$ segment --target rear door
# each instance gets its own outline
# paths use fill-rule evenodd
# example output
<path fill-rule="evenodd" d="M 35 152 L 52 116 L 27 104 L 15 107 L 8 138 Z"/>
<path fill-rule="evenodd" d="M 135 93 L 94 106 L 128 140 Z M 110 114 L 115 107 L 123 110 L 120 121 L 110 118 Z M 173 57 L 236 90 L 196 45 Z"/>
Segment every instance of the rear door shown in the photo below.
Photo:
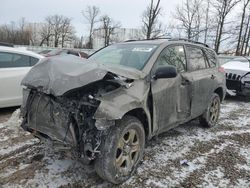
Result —
<path fill-rule="evenodd" d="M 157 129 L 158 133 L 169 129 L 176 125 L 176 124 L 189 116 L 190 112 L 190 98 L 188 93 L 188 89 L 189 85 L 185 83 L 182 76 L 186 71 L 186 59 L 184 47 L 181 45 L 176 45 L 174 46 L 169 46 L 164 49 L 159 56 L 153 68 L 152 72 L 156 71 L 158 67 L 167 66 L 173 66 L 177 69 L 178 75 L 174 78 L 153 79 L 151 82 L 151 89 L 153 101 L 153 113 L 154 121 L 158 127 Z"/>
<path fill-rule="evenodd" d="M 39 59 L 20 54 L 5 52 L 0 52 L 0 107 L 4 107 L 15 106 L 20 105 L 22 101 L 22 92 L 21 81 L 30 69 L 30 66 L 35 64 Z"/>
<path fill-rule="evenodd" d="M 207 107 L 208 104 L 212 95 L 215 85 L 215 79 L 214 70 L 211 69 L 208 64 L 207 59 L 202 48 L 200 47 L 190 45 L 186 45 L 187 56 L 188 64 L 187 69 L 188 67 L 188 73 L 186 76 L 189 81 L 191 85 L 191 91 L 190 89 L 191 95 L 191 113 L 193 118 L 198 116 L 202 114 Z"/>

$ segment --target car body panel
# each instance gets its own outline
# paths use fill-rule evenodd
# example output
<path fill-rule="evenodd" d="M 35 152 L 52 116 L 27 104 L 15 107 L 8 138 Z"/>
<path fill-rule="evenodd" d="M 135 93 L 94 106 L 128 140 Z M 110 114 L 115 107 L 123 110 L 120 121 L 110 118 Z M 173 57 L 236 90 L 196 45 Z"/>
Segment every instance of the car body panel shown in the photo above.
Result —
<path fill-rule="evenodd" d="M 178 123 L 183 122 L 190 114 L 190 112 L 189 103 L 188 106 L 183 105 L 188 103 L 190 97 L 187 91 L 188 89 L 187 87 L 183 86 L 181 86 L 182 82 L 182 76 L 179 74 L 178 76 L 174 78 L 153 80 L 151 85 L 152 85 L 151 92 L 152 90 L 153 102 L 153 109 L 154 113 L 153 117 L 154 117 L 155 126 L 157 126 L 158 132 L 158 133 L 163 132 L 170 129 Z"/>
<path fill-rule="evenodd" d="M 242 61 L 236 60 L 230 61 L 222 66 L 225 70 L 226 74 L 226 77 L 227 87 L 229 91 L 228 92 L 229 95 L 241 94 L 244 95 L 250 95 L 250 63 L 247 59 L 241 58 Z"/>
<path fill-rule="evenodd" d="M 21 80 L 23 79 L 24 75 L 26 75 L 30 69 L 29 67 L 27 68 L 1 68 L 0 71 L 0 82 L 1 80 L 0 89 L 0 108 L 14 106 L 21 105 L 22 99 L 22 91 Z"/>
<path fill-rule="evenodd" d="M 198 71 L 189 71 L 188 69 L 180 73 L 174 78 L 155 79 L 154 75 L 155 73 L 154 66 L 159 55 L 164 48 L 173 45 L 185 45 L 185 42 L 178 42 L 162 40 L 156 42 L 152 41 L 143 41 L 137 43 L 147 43 L 159 45 L 141 71 L 136 69 L 120 66 L 111 66 L 98 63 L 88 60 L 83 60 L 72 56 L 58 57 L 46 59 L 35 66 L 24 79 L 22 83 L 32 91 L 25 99 L 22 112 L 24 119 L 22 126 L 25 129 L 31 131 L 37 131 L 64 142 L 62 133 L 65 132 L 65 138 L 69 143 L 73 143 L 82 141 L 84 144 L 83 148 L 90 144 L 93 147 L 98 147 L 94 144 L 98 143 L 101 137 L 99 134 L 103 134 L 113 126 L 127 114 L 137 116 L 143 124 L 148 138 L 149 139 L 158 134 L 197 117 L 203 113 L 208 106 L 211 96 L 218 88 L 222 90 L 222 99 L 224 99 L 225 81 L 224 75 L 218 71 L 218 66 Z M 35 120 L 37 112 L 42 112 L 43 108 L 52 113 L 47 113 L 43 118 L 47 118 L 46 125 L 42 123 L 42 118 L 37 124 Z M 61 119 L 70 121 L 76 125 L 72 128 L 71 124 L 60 123 L 60 116 L 64 116 Z M 59 130 L 53 135 L 51 134 L 53 123 Z M 29 117 L 29 109 L 33 109 L 33 115 Z M 50 129 L 43 128 L 40 126 L 48 126 Z M 32 101 L 35 96 L 36 102 Z M 84 138 L 78 136 L 83 134 Z M 197 46 L 205 48 L 204 46 L 198 45 Z M 29 118 L 33 120 L 29 122 Z"/>
<path fill-rule="evenodd" d="M 51 94 L 57 96 L 63 95 L 65 93 L 73 89 L 79 88 L 93 82 L 103 79 L 105 75 L 109 72 L 111 72 L 120 76 L 125 76 L 131 79 L 138 79 L 144 75 L 140 72 L 133 69 L 123 69 L 116 67 L 105 66 L 101 64 L 97 63 L 91 61 L 86 59 L 82 59 L 74 56 L 67 56 L 63 57 L 59 56 L 45 59 L 35 66 L 23 80 L 22 85 L 31 87 L 40 88 L 39 90 L 47 94 Z"/>
<path fill-rule="evenodd" d="M 24 77 L 29 71 L 32 67 L 11 67 L 9 68 L 0 68 L 0 108 L 15 106 L 20 106 L 22 102 L 22 89 L 21 82 Z M 42 59 L 43 57 L 35 53 L 28 51 L 20 49 L 5 47 L 0 47 L 0 52 L 4 52 L 12 54 L 18 54 L 25 55 L 31 57 L 37 58 L 38 59 Z"/>
<path fill-rule="evenodd" d="M 123 87 L 107 95 L 101 97 L 97 99 L 101 101 L 101 102 L 99 107 L 96 112 L 94 116 L 95 119 L 102 119 L 104 118 L 109 120 L 120 119 L 128 112 L 131 110 L 138 108 L 142 108 L 145 110 L 146 101 L 148 93 L 150 88 L 149 84 L 145 84 L 144 80 L 136 80 L 128 87 L 130 88 Z"/>
<path fill-rule="evenodd" d="M 213 73 L 214 75 L 214 71 L 210 72 L 209 70 L 203 71 L 205 70 L 198 70 L 200 71 L 195 71 L 190 74 L 190 78 L 189 78 L 191 86 L 192 96 L 191 109 L 191 113 L 193 117 L 201 115 L 202 113 L 206 108 L 207 104 L 208 104 L 211 97 L 212 93 L 214 93 L 215 88 L 215 84 L 214 80 L 211 79 Z"/>

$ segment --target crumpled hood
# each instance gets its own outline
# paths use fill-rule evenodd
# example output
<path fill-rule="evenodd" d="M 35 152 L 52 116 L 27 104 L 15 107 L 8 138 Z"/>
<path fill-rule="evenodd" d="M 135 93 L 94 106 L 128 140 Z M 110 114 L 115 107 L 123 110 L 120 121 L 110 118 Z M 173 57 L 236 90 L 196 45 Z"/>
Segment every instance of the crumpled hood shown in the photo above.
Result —
<path fill-rule="evenodd" d="M 139 79 L 141 76 L 139 71 L 132 69 L 122 69 L 124 68 L 106 66 L 102 64 L 96 63 L 89 60 L 76 57 L 74 56 L 68 55 L 66 56 L 58 56 L 49 58 L 45 58 L 32 68 L 27 75 L 23 79 L 21 84 L 30 88 L 36 88 L 41 91 L 47 94 L 51 94 L 55 96 L 60 96 L 64 94 L 64 93 L 73 89 L 81 87 L 93 82 L 103 79 L 108 72 L 114 73 L 116 75 L 132 79 Z"/>

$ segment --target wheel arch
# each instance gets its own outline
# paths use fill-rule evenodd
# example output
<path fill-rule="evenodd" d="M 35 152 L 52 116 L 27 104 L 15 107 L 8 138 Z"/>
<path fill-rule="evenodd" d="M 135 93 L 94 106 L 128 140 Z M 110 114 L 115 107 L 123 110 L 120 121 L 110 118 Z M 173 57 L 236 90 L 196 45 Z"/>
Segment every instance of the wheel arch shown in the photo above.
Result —
<path fill-rule="evenodd" d="M 143 108 L 137 108 L 133 109 L 124 114 L 124 116 L 129 115 L 135 117 L 142 123 L 145 133 L 145 137 L 147 138 L 149 137 L 151 133 L 149 119 L 147 115 L 147 114 Z"/>
<path fill-rule="evenodd" d="M 221 103 L 222 102 L 224 98 L 224 92 L 222 87 L 218 87 L 218 88 L 214 90 L 214 93 L 218 94 L 220 98 Z"/>

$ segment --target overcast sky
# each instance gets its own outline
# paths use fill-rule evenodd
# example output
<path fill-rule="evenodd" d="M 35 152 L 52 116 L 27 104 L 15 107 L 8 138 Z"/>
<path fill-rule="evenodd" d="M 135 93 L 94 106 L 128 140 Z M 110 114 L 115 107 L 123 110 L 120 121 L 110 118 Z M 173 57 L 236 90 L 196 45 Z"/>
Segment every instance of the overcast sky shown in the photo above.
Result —
<path fill-rule="evenodd" d="M 77 35 L 79 36 L 86 33 L 86 24 L 80 12 L 88 5 L 94 5 L 100 8 L 102 14 L 108 14 L 112 18 L 122 24 L 122 27 L 131 28 L 139 28 L 141 24 L 141 16 L 144 9 L 149 4 L 150 0 L 1 0 L 0 13 L 0 24 L 7 23 L 11 21 L 18 21 L 21 17 L 25 17 L 28 22 L 42 22 L 46 16 L 51 15 L 58 14 L 66 16 L 72 18 L 72 22 L 75 27 L 77 31 Z M 182 0 L 162 0 L 161 5 L 163 9 L 163 16 L 162 20 L 167 23 L 171 14 L 174 10 L 177 4 L 182 2 Z"/>

